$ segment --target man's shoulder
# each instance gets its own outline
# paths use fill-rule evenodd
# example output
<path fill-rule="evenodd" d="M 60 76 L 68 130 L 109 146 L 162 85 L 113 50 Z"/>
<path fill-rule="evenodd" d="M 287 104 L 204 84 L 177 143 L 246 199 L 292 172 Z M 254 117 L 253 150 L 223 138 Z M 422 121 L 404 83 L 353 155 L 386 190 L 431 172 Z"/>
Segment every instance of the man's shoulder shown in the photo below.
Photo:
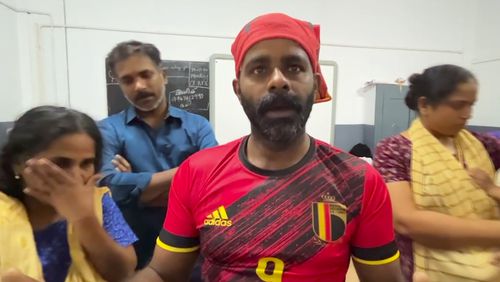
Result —
<path fill-rule="evenodd" d="M 321 159 L 329 162 L 333 165 L 337 167 L 342 167 L 341 171 L 355 170 L 359 171 L 361 167 L 364 169 L 367 163 L 361 159 L 344 151 L 343 149 L 336 147 L 320 140 L 316 140 L 316 147 L 317 153 Z"/>
<path fill-rule="evenodd" d="M 350 154 L 341 149 L 324 142 L 316 140 L 317 157 L 322 161 L 324 168 L 335 174 L 335 178 L 351 187 L 347 190 L 354 189 L 353 185 L 360 189 L 360 195 L 363 193 L 367 179 L 369 183 L 374 177 L 378 177 L 378 173 L 373 166 L 360 158 Z"/>
<path fill-rule="evenodd" d="M 99 121 L 98 122 L 99 125 L 112 125 L 125 124 L 126 110 L 123 110 L 119 112 L 109 116 Z"/>
<path fill-rule="evenodd" d="M 180 118 L 182 121 L 199 123 L 200 122 L 208 122 L 208 120 L 204 117 L 198 114 L 192 113 L 183 109 L 178 108 L 170 105 L 169 110 L 171 115 L 175 117 Z"/>
<path fill-rule="evenodd" d="M 210 170 L 220 165 L 229 161 L 233 158 L 238 156 L 239 149 L 242 142 L 243 138 L 241 138 L 225 144 L 209 148 L 204 149 L 197 152 L 192 155 L 186 160 L 189 164 L 190 168 L 197 169 Z"/>

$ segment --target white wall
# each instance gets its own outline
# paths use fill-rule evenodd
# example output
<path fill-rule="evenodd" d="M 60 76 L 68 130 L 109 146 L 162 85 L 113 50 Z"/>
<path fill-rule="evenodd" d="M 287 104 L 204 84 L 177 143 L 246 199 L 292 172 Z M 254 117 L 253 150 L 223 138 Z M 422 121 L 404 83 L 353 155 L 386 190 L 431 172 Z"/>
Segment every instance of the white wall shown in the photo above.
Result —
<path fill-rule="evenodd" d="M 0 96 L 0 121 L 10 121 L 20 110 L 20 103 L 11 103 L 20 92 L 21 86 L 19 75 L 20 74 L 18 61 L 19 59 L 17 29 L 17 14 L 3 6 L 0 6 L 0 31 L 2 43 L 0 46 L 0 80 L 9 83 L 2 83 L 2 88 Z"/>
<path fill-rule="evenodd" d="M 337 124 L 373 124 L 374 117 L 370 113 L 365 111 L 366 106 L 364 102 L 374 101 L 370 99 L 366 99 L 366 94 L 360 91 L 366 82 L 372 80 L 384 82 L 393 82 L 399 77 L 406 78 L 413 73 L 422 71 L 426 67 L 437 64 L 445 63 L 462 64 L 462 56 L 458 54 L 431 52 L 395 51 L 368 49 L 355 49 L 347 48 L 327 47 L 322 50 L 323 56 L 331 57 L 335 59 L 339 66 L 338 83 L 337 113 L 336 120 Z M 367 105 L 374 108 L 376 105 Z"/>
<path fill-rule="evenodd" d="M 0 0 L 0 37 L 3 41 L 0 45 L 0 82 L 3 87 L 0 97 L 0 121 L 11 121 L 24 111 L 36 105 L 45 104 L 66 104 L 67 88 L 65 72 L 66 72 L 63 30 L 45 27 L 64 24 L 63 2 L 59 0 L 46 0 L 42 1 L 32 0 L 17 1 L 13 0 Z M 66 86 L 63 90 L 56 88 L 61 85 Z"/>
<path fill-rule="evenodd" d="M 500 127 L 500 116 L 499 112 L 500 106 L 500 89 L 499 85 L 500 69 L 500 17 L 497 15 L 500 10 L 500 1 L 496 0 L 482 0 L 478 2 L 478 6 L 474 16 L 476 17 L 475 28 L 475 34 L 473 52 L 471 59 L 471 69 L 476 74 L 480 84 L 480 92 L 478 101 L 474 111 L 474 115 L 470 123 L 473 125 Z"/>
<path fill-rule="evenodd" d="M 135 39 L 152 42 L 160 48 L 165 59 L 208 61 L 211 54 L 229 54 L 232 39 L 246 22 L 262 13 L 280 11 L 322 25 L 322 41 L 321 60 L 334 60 L 339 64 L 337 109 L 336 124 L 366 124 L 369 120 L 363 109 L 365 101 L 359 91 L 367 80 L 392 81 L 399 77 L 405 78 L 412 73 L 434 64 L 451 63 L 468 66 L 466 49 L 474 49 L 469 46 L 472 31 L 470 9 L 482 1 L 466 0 L 412 1 L 408 0 L 360 1 L 321 0 L 305 2 L 301 0 L 288 0 L 284 6 L 282 1 L 269 1 L 265 2 L 224 0 L 214 1 L 191 0 L 177 1 L 144 0 L 140 2 L 112 0 L 74 0 L 65 2 L 68 61 L 66 66 L 63 0 L 24 1 L 26 8 L 49 9 L 54 16 L 55 31 L 45 27 L 40 34 L 41 47 L 38 51 L 38 60 L 34 64 L 42 68 L 42 76 L 30 74 L 34 82 L 32 92 L 38 93 L 38 98 L 31 101 L 33 105 L 43 102 L 55 102 L 72 106 L 89 113 L 97 119 L 106 116 L 106 94 L 104 70 L 104 57 L 115 44 L 122 40 Z M 25 31 L 18 36 L 27 36 Z M 69 78 L 65 77 L 68 68 Z M 27 72 L 21 70 L 22 76 Z"/>
<path fill-rule="evenodd" d="M 282 11 L 322 25 L 322 45 L 321 59 L 338 61 L 339 65 L 338 101 L 336 122 L 340 124 L 355 124 L 366 123 L 363 108 L 364 99 L 358 95 L 357 91 L 365 81 L 374 79 L 392 81 L 399 77 L 405 77 L 430 65 L 444 62 L 462 64 L 462 30 L 464 26 L 465 6 L 466 1 L 449 0 L 436 3 L 421 4 L 410 1 L 387 0 L 382 3 L 370 1 L 312 1 L 306 6 L 303 1 L 288 1 L 286 7 L 276 1 L 259 6 L 254 2 L 216 1 L 185 1 L 180 4 L 158 1 L 144 1 L 142 5 L 125 5 L 118 1 L 99 2 L 100 9 L 90 9 L 95 1 L 73 1 L 67 3 L 67 22 L 69 26 L 103 27 L 114 29 L 151 31 L 151 34 L 141 34 L 75 29 L 68 30 L 69 58 L 71 101 L 73 106 L 90 113 L 99 119 L 106 115 L 104 71 L 104 59 L 107 52 L 119 41 L 134 38 L 152 42 L 161 48 L 164 57 L 168 59 L 207 60 L 212 53 L 229 53 L 232 39 L 246 22 L 263 12 Z M 434 49 L 442 52 L 412 51 L 342 47 L 338 45 L 349 45 L 372 46 L 414 49 Z M 154 32 L 205 35 L 206 37 L 185 37 L 158 34 Z"/>

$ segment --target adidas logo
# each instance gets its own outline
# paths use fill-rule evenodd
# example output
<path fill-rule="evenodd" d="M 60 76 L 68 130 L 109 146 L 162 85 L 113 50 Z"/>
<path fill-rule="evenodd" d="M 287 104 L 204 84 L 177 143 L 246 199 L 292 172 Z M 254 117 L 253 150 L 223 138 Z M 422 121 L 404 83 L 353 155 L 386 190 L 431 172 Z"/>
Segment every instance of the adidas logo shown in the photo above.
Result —
<path fill-rule="evenodd" d="M 204 221 L 204 225 L 207 226 L 217 226 L 228 227 L 232 225 L 232 221 L 230 220 L 229 219 L 225 209 L 224 206 L 220 206 L 217 210 L 213 211 L 211 214 L 207 215 L 206 219 Z"/>

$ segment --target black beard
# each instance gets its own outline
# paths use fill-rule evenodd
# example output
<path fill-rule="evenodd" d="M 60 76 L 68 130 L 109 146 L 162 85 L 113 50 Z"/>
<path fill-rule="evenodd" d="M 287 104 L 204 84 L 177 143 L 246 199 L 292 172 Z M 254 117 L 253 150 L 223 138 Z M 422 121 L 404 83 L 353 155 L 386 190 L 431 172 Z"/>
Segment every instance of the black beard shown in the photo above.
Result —
<path fill-rule="evenodd" d="M 267 141 L 279 147 L 288 145 L 292 143 L 305 132 L 305 126 L 310 114 L 314 100 L 314 89 L 305 101 L 301 101 L 297 95 L 291 94 L 287 91 L 271 92 L 267 94 L 255 105 L 242 95 L 241 102 L 244 110 L 251 123 L 252 129 L 252 133 L 256 134 L 262 137 Z M 279 118 L 268 118 L 265 114 L 269 111 L 275 109 L 280 109 L 293 110 L 295 114 L 287 117 Z"/>

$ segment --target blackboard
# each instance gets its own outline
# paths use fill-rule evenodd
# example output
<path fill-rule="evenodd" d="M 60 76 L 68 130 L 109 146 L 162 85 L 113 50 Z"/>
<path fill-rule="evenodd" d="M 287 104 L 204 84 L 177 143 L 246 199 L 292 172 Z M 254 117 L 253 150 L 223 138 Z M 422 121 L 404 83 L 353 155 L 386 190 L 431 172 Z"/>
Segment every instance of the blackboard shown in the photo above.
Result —
<path fill-rule="evenodd" d="M 165 93 L 168 99 L 170 105 L 174 106 L 205 117 L 209 120 L 209 62 L 186 61 L 164 60 L 161 66 L 166 70 L 168 78 L 168 82 Z M 125 98 L 116 80 L 108 69 L 106 70 L 108 116 L 117 113 L 129 106 L 128 102 Z"/>

